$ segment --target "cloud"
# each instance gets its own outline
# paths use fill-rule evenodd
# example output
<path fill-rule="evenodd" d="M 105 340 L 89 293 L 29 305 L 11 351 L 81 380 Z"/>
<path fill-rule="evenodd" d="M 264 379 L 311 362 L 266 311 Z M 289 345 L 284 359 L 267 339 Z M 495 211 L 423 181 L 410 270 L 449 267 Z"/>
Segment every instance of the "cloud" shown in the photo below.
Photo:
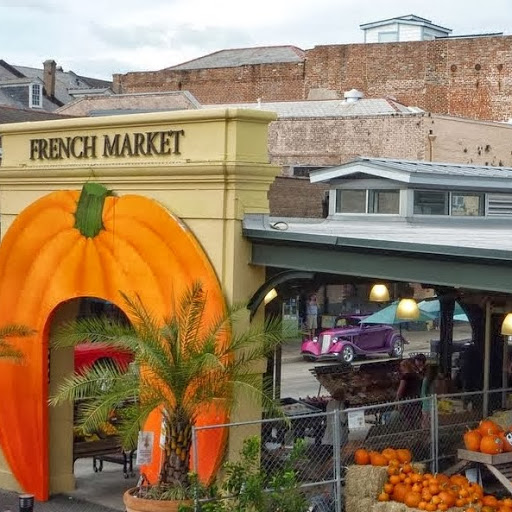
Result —
<path fill-rule="evenodd" d="M 359 24 L 411 13 L 430 19 L 435 23 L 453 29 L 453 34 L 460 34 L 503 31 L 512 25 L 512 11 L 509 0 L 488 0 L 484 5 L 478 0 L 429 0 L 389 0 L 383 3 L 372 0 L 263 0 L 251 4 L 238 0 L 153 0 L 89 0 L 86 4 L 61 0 L 0 0 L 0 18 L 3 22 L 0 36 L 1 58 L 12 64 L 40 67 L 46 58 L 53 58 L 66 69 L 71 69 L 79 74 L 110 79 L 112 73 L 166 68 L 222 49 L 290 44 L 306 49 L 325 44 L 341 44 L 364 41 Z"/>

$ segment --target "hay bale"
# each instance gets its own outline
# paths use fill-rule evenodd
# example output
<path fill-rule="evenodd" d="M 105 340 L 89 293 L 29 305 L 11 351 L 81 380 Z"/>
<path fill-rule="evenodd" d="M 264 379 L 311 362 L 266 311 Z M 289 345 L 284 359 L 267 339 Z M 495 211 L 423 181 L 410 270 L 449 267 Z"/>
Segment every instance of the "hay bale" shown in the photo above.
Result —
<path fill-rule="evenodd" d="M 376 501 L 374 498 L 363 498 L 352 496 L 345 496 L 345 512 L 367 512 L 372 510 L 372 507 Z"/>
<path fill-rule="evenodd" d="M 371 498 L 375 500 L 382 490 L 388 478 L 387 467 L 379 467 L 368 465 L 350 465 L 347 469 L 345 479 L 345 496 L 349 497 L 366 498 Z"/>
<path fill-rule="evenodd" d="M 394 501 L 390 501 L 388 502 L 377 502 L 373 504 L 372 508 L 368 510 L 372 512 L 413 512 L 415 509 L 408 508 L 405 504 Z"/>

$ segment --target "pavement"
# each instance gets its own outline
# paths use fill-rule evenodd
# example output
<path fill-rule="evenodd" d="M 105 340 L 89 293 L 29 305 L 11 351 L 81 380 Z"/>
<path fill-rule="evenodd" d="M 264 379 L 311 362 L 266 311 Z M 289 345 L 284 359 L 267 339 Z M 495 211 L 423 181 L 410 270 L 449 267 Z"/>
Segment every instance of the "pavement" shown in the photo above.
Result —
<path fill-rule="evenodd" d="M 46 503 L 36 502 L 34 508 L 34 512 L 121 512 L 125 510 L 122 499 L 125 490 L 136 485 L 137 476 L 125 479 L 120 465 L 105 462 L 103 472 L 95 473 L 92 467 L 92 459 L 80 459 L 75 462 L 74 470 L 76 479 L 76 489 L 69 494 L 54 496 Z M 292 340 L 283 344 L 282 351 L 282 396 L 296 396 L 316 395 L 320 392 L 317 382 L 309 371 L 317 363 L 305 363 L 300 354 L 300 341 Z M 428 352 L 430 348 L 430 340 L 439 338 L 439 331 L 404 331 L 404 335 L 409 342 L 405 354 L 420 351 Z M 0 512 L 19 512 L 18 494 L 0 490 Z M 455 326 L 454 339 L 462 339 L 470 336 L 471 331 L 468 325 Z M 306 387 L 300 387 L 301 382 L 306 382 Z"/>

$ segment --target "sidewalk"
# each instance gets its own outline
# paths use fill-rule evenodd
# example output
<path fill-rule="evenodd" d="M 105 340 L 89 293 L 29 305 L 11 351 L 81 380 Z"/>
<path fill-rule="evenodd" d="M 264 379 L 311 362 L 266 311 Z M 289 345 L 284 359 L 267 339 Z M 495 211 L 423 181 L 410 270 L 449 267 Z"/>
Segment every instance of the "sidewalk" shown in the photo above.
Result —
<path fill-rule="evenodd" d="M 54 497 L 49 501 L 44 503 L 36 502 L 34 506 L 34 512 L 119 512 L 114 509 L 66 496 L 61 495 Z M 18 494 L 0 490 L 0 512 L 18 512 L 19 508 L 18 503 Z"/>

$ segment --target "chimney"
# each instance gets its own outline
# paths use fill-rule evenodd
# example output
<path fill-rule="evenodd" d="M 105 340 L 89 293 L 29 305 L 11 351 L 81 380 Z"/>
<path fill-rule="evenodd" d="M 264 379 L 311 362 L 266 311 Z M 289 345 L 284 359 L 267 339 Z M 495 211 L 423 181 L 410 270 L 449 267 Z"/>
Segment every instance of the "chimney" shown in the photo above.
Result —
<path fill-rule="evenodd" d="M 44 68 L 44 75 L 43 73 L 44 88 L 46 95 L 50 97 L 55 97 L 56 69 L 56 62 L 53 60 L 47 60 L 43 62 Z"/>

